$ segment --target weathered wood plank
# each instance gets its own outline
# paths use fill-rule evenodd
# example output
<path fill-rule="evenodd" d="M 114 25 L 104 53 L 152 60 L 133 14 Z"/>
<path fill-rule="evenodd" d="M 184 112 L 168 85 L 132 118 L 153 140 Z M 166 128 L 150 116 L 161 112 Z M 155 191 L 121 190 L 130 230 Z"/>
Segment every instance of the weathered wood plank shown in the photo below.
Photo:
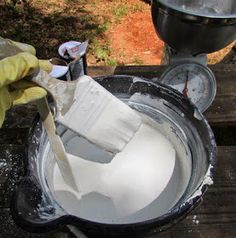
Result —
<path fill-rule="evenodd" d="M 117 75 L 121 74 L 138 76 L 152 79 L 150 78 L 160 77 L 161 75 L 167 67 L 165 66 L 91 66 L 89 67 L 88 68 L 88 74 L 92 76 L 93 77 L 97 76 L 110 75 L 117 74 Z"/>
<path fill-rule="evenodd" d="M 5 208 L 9 207 L 11 197 L 13 192 L 16 187 L 16 185 L 20 178 L 25 174 L 26 156 L 26 150 L 25 145 L 0 145 L 0 208 Z"/>
<path fill-rule="evenodd" d="M 223 126 L 213 126 L 212 129 L 214 133 L 217 145 L 220 146 L 225 146 L 223 145 L 231 146 L 236 145 L 236 128 L 235 126 L 231 126 L 225 125 Z"/>
<path fill-rule="evenodd" d="M 236 84 L 236 68 L 234 64 L 226 65 L 222 65 L 218 64 L 209 66 L 213 71 L 217 80 L 217 95 L 213 103 L 209 109 L 205 113 L 205 114 L 211 125 L 220 125 L 227 124 L 236 125 L 236 94 L 235 90 Z M 141 77 L 150 78 L 159 78 L 164 71 L 168 66 L 118 66 L 116 67 L 88 67 L 88 73 L 92 76 L 96 76 L 116 74 L 122 74 L 133 75 Z"/>
<path fill-rule="evenodd" d="M 5 120 L 2 128 L 23 128 L 27 128 L 31 127 L 33 121 L 37 113 L 37 108 L 35 104 L 34 103 L 30 103 L 26 105 L 16 106 L 12 108 L 7 112 Z"/>
<path fill-rule="evenodd" d="M 213 66 L 212 69 L 215 75 L 217 82 L 217 94 L 215 99 L 213 103 L 209 109 L 207 110 L 205 114 L 207 118 L 212 125 L 223 125 L 228 124 L 235 125 L 236 123 L 236 90 L 235 92 L 236 86 L 236 69 L 235 65 L 230 65 L 232 66 L 226 65 L 216 65 L 218 66 Z"/>
<path fill-rule="evenodd" d="M 26 144 L 29 128 L 2 128 L 0 131 L 0 145 L 4 144 L 6 145 L 10 145 L 12 144 L 17 145 L 21 145 Z"/>
<path fill-rule="evenodd" d="M 1 209 L 0 212 L 0 238 L 68 238 L 72 237 L 70 238 L 74 237 L 69 233 L 67 228 L 64 228 L 56 231 L 39 234 L 30 233 L 23 230 L 14 224 L 14 222 L 12 219 L 9 209 Z"/>

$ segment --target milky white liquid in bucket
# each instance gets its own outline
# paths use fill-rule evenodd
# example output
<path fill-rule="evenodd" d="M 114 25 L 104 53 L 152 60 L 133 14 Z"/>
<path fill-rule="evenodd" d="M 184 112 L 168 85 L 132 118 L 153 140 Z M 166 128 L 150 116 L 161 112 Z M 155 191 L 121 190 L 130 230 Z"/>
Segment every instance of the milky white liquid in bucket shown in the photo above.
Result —
<path fill-rule="evenodd" d="M 72 170 L 78 185 L 79 194 L 72 190 L 64 181 L 56 164 L 54 168 L 53 180 L 54 194 L 59 204 L 70 214 L 87 219 L 99 222 L 113 223 L 121 223 L 130 222 L 134 220 L 142 220 L 143 215 L 150 212 L 150 218 L 159 216 L 167 211 L 179 198 L 186 187 L 186 185 L 177 186 L 181 179 L 179 162 L 176 156 L 176 152 L 171 142 L 153 125 L 154 121 L 145 117 L 143 125 L 123 151 L 119 153 L 112 159 L 110 163 L 99 163 L 87 160 L 71 154 L 68 154 Z M 77 138 L 76 142 L 69 144 L 70 152 L 77 151 L 80 142 Z M 87 151 L 88 158 L 90 153 L 94 156 L 94 151 L 84 149 Z M 158 206 L 152 207 L 156 202 Z M 156 200 L 160 200 L 158 204 Z M 81 143 L 86 147 L 86 144 Z"/>

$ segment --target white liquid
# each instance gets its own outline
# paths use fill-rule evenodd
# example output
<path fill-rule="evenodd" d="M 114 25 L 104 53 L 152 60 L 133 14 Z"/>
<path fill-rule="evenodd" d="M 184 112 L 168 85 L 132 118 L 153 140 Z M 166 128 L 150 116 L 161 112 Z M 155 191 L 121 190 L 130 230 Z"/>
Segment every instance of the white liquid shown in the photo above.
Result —
<path fill-rule="evenodd" d="M 103 164 L 91 161 L 88 161 L 74 155 L 68 154 L 72 170 L 76 180 L 80 192 L 79 194 L 72 190 L 64 181 L 56 164 L 54 170 L 54 185 L 55 195 L 61 206 L 71 214 L 81 217 L 81 213 L 87 219 L 103 221 L 118 219 L 128 216 L 144 208 L 154 201 L 163 191 L 169 182 L 174 170 L 175 164 L 175 151 L 171 143 L 149 123 L 145 122 L 122 152 L 118 153 L 109 164 Z"/>

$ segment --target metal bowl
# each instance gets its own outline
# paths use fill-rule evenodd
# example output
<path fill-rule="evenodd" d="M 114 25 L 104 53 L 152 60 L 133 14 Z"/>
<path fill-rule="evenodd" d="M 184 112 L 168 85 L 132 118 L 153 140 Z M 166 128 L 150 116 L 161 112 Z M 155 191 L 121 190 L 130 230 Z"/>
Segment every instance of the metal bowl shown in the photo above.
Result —
<path fill-rule="evenodd" d="M 196 0 L 189 1 L 185 0 L 178 1 L 174 0 L 152 0 L 152 17 L 155 29 L 160 38 L 172 48 L 180 52 L 193 55 L 204 53 L 212 53 L 225 47 L 236 39 L 236 2 L 233 0 L 215 0 L 211 1 L 203 0 L 202 1 Z"/>

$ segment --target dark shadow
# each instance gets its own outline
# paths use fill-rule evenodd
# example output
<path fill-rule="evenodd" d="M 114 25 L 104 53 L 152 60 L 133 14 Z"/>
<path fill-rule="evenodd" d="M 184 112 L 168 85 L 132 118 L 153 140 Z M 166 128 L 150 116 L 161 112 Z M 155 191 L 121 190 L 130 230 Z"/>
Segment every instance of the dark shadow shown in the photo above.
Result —
<path fill-rule="evenodd" d="M 150 5 L 151 5 L 151 0 L 140 0 L 142 1 Z"/>
<path fill-rule="evenodd" d="M 0 4 L 0 34 L 2 37 L 9 38 L 14 40 L 31 44 L 36 48 L 38 58 L 49 58 L 57 56 L 57 52 L 58 46 L 62 43 L 70 40 L 83 41 L 89 39 L 91 43 L 98 37 L 103 35 L 104 31 L 98 19 L 89 12 L 84 9 L 83 4 L 84 1 L 71 0 L 67 0 L 66 7 L 59 9 L 55 7 L 55 11 L 46 10 L 34 5 L 31 1 L 21 2 L 21 4 Z"/>
<path fill-rule="evenodd" d="M 219 127 L 213 126 L 212 129 L 214 133 L 217 145 L 220 146 L 233 146 L 235 145 L 236 137 L 236 127 L 234 126 L 217 126 Z"/>

